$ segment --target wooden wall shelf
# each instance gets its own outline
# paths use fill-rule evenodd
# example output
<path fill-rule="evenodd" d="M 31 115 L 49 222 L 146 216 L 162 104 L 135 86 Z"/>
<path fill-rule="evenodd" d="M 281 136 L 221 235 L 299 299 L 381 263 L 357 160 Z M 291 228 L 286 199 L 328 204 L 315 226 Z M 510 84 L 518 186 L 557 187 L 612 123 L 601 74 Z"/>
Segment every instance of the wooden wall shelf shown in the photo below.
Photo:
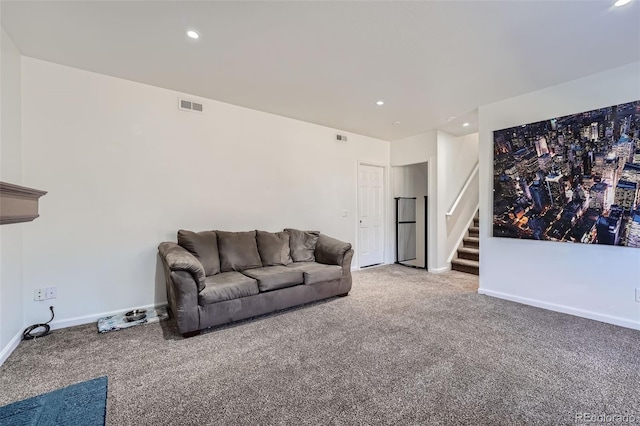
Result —
<path fill-rule="evenodd" d="M 24 222 L 29 222 L 39 217 L 38 210 L 38 202 L 39 198 L 48 192 L 3 182 L 0 182 L 0 225 Z"/>

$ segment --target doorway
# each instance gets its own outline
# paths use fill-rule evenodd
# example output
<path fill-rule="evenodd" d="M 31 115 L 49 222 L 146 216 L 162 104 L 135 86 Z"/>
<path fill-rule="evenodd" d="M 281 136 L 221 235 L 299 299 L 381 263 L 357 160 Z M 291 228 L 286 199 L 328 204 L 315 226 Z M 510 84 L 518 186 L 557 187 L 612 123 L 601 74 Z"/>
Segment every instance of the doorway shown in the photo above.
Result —
<path fill-rule="evenodd" d="M 384 218 L 385 194 L 385 168 L 381 166 L 359 163 L 358 169 L 358 266 L 361 268 L 384 263 L 385 222 Z"/>
<path fill-rule="evenodd" d="M 427 233 L 428 223 L 427 215 L 428 209 L 428 162 L 392 167 L 392 181 L 393 195 L 396 204 L 395 211 L 395 231 L 396 235 L 395 239 L 396 257 L 395 262 L 408 266 L 427 269 L 428 255 L 427 249 L 428 239 Z"/>

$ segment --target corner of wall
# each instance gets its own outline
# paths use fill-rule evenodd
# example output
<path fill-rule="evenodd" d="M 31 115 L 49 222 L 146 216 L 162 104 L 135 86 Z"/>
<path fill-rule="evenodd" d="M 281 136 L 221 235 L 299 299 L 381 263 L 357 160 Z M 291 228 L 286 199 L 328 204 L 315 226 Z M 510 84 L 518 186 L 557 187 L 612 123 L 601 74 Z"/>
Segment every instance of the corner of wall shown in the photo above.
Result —
<path fill-rule="evenodd" d="M 462 239 L 466 234 L 469 224 L 472 220 L 478 206 L 479 188 L 477 175 L 474 171 L 479 159 L 479 143 L 477 133 L 463 136 L 455 136 L 443 131 L 437 130 L 437 137 L 436 166 L 437 170 L 436 203 L 436 220 L 437 256 L 434 269 L 451 268 L 451 259 Z M 458 196 L 462 196 L 452 216 L 447 216 L 448 211 L 454 204 Z"/>
<path fill-rule="evenodd" d="M 0 119 L 2 124 L 0 132 L 0 180 L 17 184 L 22 184 L 22 96 L 21 92 L 22 82 L 22 57 L 18 49 L 4 29 L 0 27 L 0 87 Z M 20 343 L 21 332 L 24 327 L 23 292 L 23 224 L 1 225 L 0 234 L 0 365 Z"/>
<path fill-rule="evenodd" d="M 631 248 L 499 238 L 492 236 L 493 198 L 493 131 L 633 101 L 640 98 L 640 61 L 488 105 L 479 107 L 480 150 L 480 229 L 481 261 L 479 293 L 560 312 L 640 330 L 639 304 L 634 301 L 634 292 L 640 272 L 640 250 Z M 593 88 L 604 88 L 594 92 Z"/>

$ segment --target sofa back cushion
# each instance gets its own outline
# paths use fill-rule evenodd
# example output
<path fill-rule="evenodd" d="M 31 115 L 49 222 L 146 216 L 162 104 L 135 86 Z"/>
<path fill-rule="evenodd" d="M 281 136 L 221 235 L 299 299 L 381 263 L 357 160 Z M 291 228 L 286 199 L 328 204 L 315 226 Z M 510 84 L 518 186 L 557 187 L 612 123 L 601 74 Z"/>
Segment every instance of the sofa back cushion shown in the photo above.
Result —
<path fill-rule="evenodd" d="M 234 232 L 216 231 L 218 239 L 218 246 L 220 258 L 221 272 L 237 271 L 241 271 L 249 269 L 263 267 L 258 250 L 256 239 L 256 231 L 240 232 Z"/>
<path fill-rule="evenodd" d="M 194 232 L 185 230 L 179 230 L 177 236 L 178 244 L 195 256 L 201 263 L 204 269 L 206 276 L 214 275 L 220 273 L 220 264 L 217 240 L 217 234 L 213 231 Z"/>
<path fill-rule="evenodd" d="M 293 262 L 290 255 L 290 237 L 288 232 L 280 232 L 274 233 L 257 230 L 256 233 L 256 239 L 259 253 L 263 266 L 287 265 Z"/>
<path fill-rule="evenodd" d="M 290 234 L 290 244 L 291 256 L 294 262 L 311 262 L 315 261 L 315 257 L 314 253 L 320 232 L 316 231 L 304 231 L 288 228 L 284 231 Z"/>

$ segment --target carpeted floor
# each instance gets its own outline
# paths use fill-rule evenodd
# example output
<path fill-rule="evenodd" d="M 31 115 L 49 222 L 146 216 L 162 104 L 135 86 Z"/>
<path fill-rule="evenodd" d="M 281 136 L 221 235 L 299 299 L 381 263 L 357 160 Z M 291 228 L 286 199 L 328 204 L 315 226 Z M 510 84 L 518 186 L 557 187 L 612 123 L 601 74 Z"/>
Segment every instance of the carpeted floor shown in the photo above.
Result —
<path fill-rule="evenodd" d="M 640 332 L 509 302 L 476 294 L 477 277 L 457 272 L 434 274 L 394 265 L 356 272 L 350 295 L 217 329 L 192 339 L 182 339 L 170 321 L 99 335 L 94 324 L 66 329 L 40 340 L 22 343 L 0 369 L 0 405 L 107 374 L 109 380 L 107 425 L 252 425 L 385 424 L 474 425 L 575 424 L 576 413 L 633 414 L 640 419 Z"/>

